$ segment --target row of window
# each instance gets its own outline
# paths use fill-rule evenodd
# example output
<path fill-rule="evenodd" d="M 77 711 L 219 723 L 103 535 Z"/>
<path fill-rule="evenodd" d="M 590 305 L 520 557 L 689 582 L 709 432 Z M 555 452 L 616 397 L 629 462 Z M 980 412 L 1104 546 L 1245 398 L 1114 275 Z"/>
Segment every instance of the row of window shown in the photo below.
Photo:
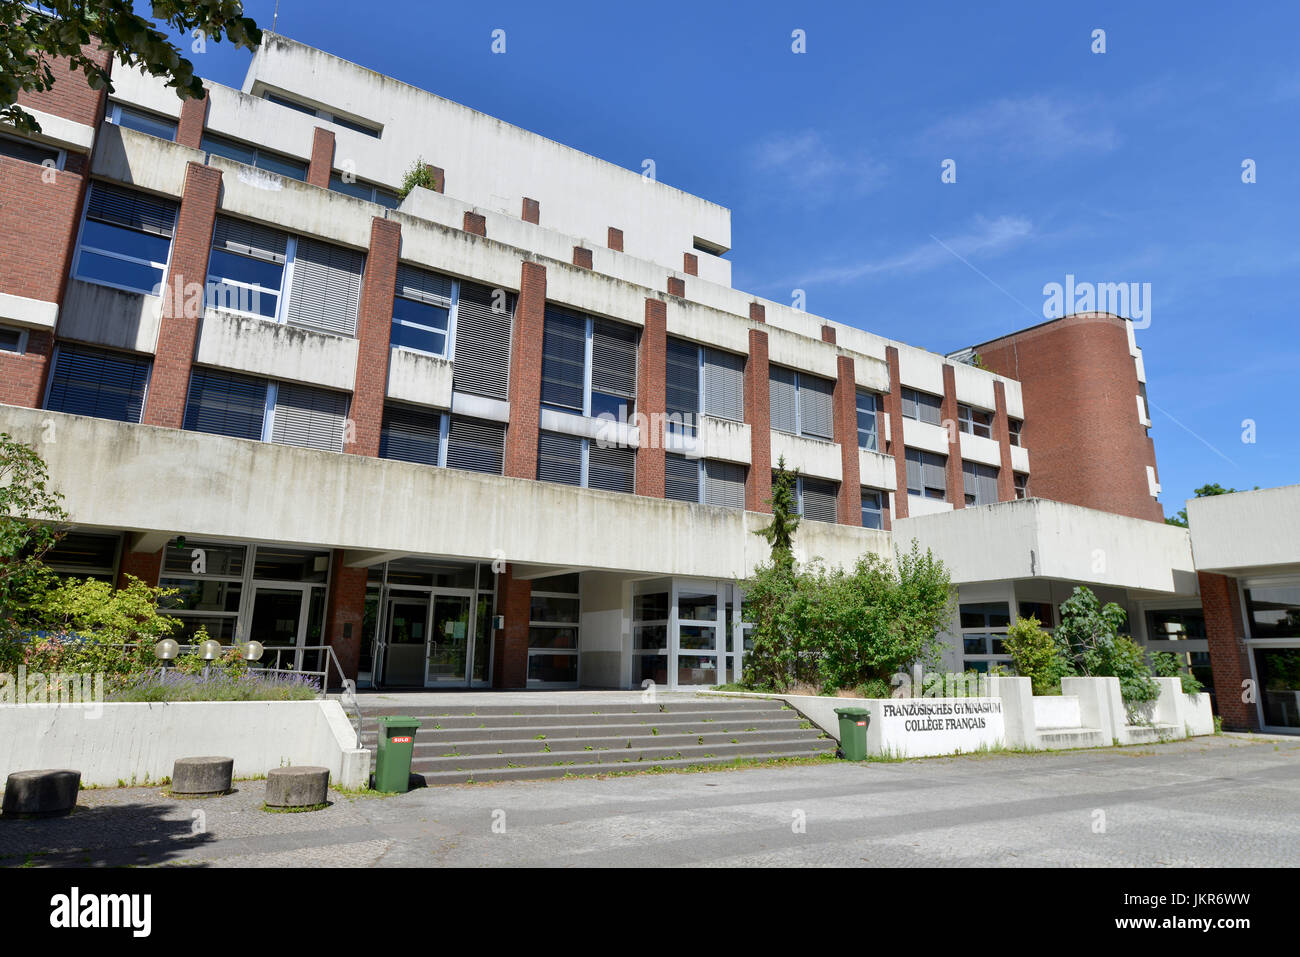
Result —
<path fill-rule="evenodd" d="M 905 450 L 908 494 L 947 502 L 947 456 L 922 450 L 909 448 Z M 980 463 L 962 461 L 964 504 L 969 506 L 998 503 L 998 468 Z M 1028 497 L 1027 476 L 1022 473 L 1013 473 L 1016 498 L 1021 499 Z"/>
<path fill-rule="evenodd" d="M 942 425 L 942 398 L 936 395 L 905 387 L 901 391 L 901 405 L 903 417 L 937 426 Z M 985 438 L 992 438 L 994 412 L 963 404 L 958 404 L 958 428 L 963 433 Z M 1023 423 L 1020 419 L 1009 418 L 1010 444 L 1019 446 Z"/>

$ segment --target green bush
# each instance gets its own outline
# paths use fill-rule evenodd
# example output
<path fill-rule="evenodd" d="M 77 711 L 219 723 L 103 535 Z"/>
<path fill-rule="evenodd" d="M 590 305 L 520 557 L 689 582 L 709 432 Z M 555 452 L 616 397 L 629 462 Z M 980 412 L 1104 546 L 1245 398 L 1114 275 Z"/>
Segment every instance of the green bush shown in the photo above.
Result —
<path fill-rule="evenodd" d="M 1112 676 L 1118 678 L 1123 698 L 1131 719 L 1147 704 L 1159 698 L 1159 689 L 1154 681 L 1143 651 L 1130 637 L 1119 632 L 1127 617 L 1123 608 L 1114 602 L 1102 606 L 1094 593 L 1086 587 L 1077 586 L 1070 598 L 1060 605 L 1061 623 L 1054 634 L 1062 654 L 1075 673 L 1086 676 Z"/>
<path fill-rule="evenodd" d="M 1180 677 L 1183 692 L 1187 694 L 1196 694 L 1204 691 L 1204 685 L 1189 671 L 1184 671 L 1178 656 L 1168 652 L 1154 652 L 1151 656 L 1152 670 L 1157 677 Z"/>
<path fill-rule="evenodd" d="M 1034 695 L 1045 695 L 1057 693 L 1062 678 L 1070 673 L 1070 667 L 1054 637 L 1042 628 L 1038 618 L 1028 617 L 1019 619 L 1009 627 L 1004 645 L 1013 662 L 1018 675 L 1030 678 Z"/>
<path fill-rule="evenodd" d="M 404 174 L 402 182 L 397 190 L 398 196 L 405 198 L 414 187 L 421 187 L 436 191 L 438 187 L 437 177 L 430 166 L 424 162 L 422 156 L 417 158 L 413 164 Z"/>

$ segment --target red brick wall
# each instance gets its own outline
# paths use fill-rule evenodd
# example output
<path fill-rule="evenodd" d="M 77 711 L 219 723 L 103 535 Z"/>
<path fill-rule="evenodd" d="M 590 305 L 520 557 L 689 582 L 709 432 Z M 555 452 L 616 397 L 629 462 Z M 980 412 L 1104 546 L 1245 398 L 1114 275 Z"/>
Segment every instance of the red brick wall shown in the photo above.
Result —
<path fill-rule="evenodd" d="M 329 188 L 335 150 L 335 134 L 326 128 L 317 127 L 314 131 L 313 141 L 307 175 L 307 183 L 325 189 Z"/>
<path fill-rule="evenodd" d="M 66 58 L 57 58 L 50 63 L 54 81 L 53 87 L 47 92 L 17 91 L 17 104 L 98 128 L 102 121 L 107 99 L 107 90 L 92 90 L 84 74 L 71 68 L 70 63 Z M 112 68 L 111 55 L 94 44 L 82 46 L 82 53 L 101 67 Z"/>
<path fill-rule="evenodd" d="M 153 553 L 131 551 L 128 543 L 123 549 L 119 565 L 116 587 L 123 588 L 127 586 L 127 575 L 132 576 L 151 586 L 157 586 L 160 580 L 163 555 L 163 550 Z"/>
<path fill-rule="evenodd" d="M 837 523 L 861 527 L 861 511 L 862 505 L 857 424 L 855 364 L 851 357 L 840 355 L 837 359 L 837 377 L 832 398 L 833 403 L 834 439 L 840 446 L 842 459 L 842 475 L 837 504 Z"/>
<path fill-rule="evenodd" d="M 698 275 L 698 256 L 693 253 L 684 253 L 683 260 L 683 272 L 694 277 Z"/>
<path fill-rule="evenodd" d="M 620 228 L 612 227 L 608 227 L 607 248 L 616 251 L 622 252 L 624 248 L 623 244 L 624 240 L 623 232 Z"/>
<path fill-rule="evenodd" d="M 504 618 L 505 629 L 496 633 L 493 648 L 494 661 L 493 674 L 493 687 L 502 689 L 526 687 L 531 593 L 531 581 L 514 579 L 513 566 L 507 565 L 505 574 L 498 576 L 497 610 Z"/>
<path fill-rule="evenodd" d="M 1008 415 L 1005 388 L 1005 384 L 1000 380 L 994 380 L 995 405 L 992 437 L 999 443 L 1000 465 L 998 476 L 998 496 L 999 502 L 1015 500 L 1014 471 L 1012 463 Z"/>
<path fill-rule="evenodd" d="M 189 296 L 186 290 L 205 283 L 212 236 L 221 183 L 221 170 L 191 162 L 187 164 L 185 183 L 162 302 L 162 317 L 143 419 L 145 424 L 181 428 L 204 296 Z"/>
<path fill-rule="evenodd" d="M 486 237 L 486 221 L 483 215 L 467 211 L 463 215 L 463 227 L 464 231 L 477 235 Z"/>
<path fill-rule="evenodd" d="M 343 563 L 343 550 L 335 549 L 331 552 L 329 585 L 325 623 L 325 643 L 332 647 L 345 677 L 356 679 L 358 673 L 365 606 L 368 572 L 367 568 L 350 568 Z M 330 679 L 335 681 L 335 675 L 331 672 Z"/>
<path fill-rule="evenodd" d="M 396 274 L 401 242 L 401 229 L 397 222 L 377 216 L 372 218 L 372 227 L 359 304 L 357 329 L 358 355 L 350 417 L 354 423 L 354 442 L 345 446 L 345 452 L 371 456 L 378 456 L 387 379 Z"/>
<path fill-rule="evenodd" d="M 667 290 L 668 294 L 681 298 L 685 298 L 685 283 L 683 279 L 669 276 L 667 280 Z"/>
<path fill-rule="evenodd" d="M 1225 730 L 1259 730 L 1258 712 L 1255 703 L 1243 701 L 1246 684 L 1251 675 L 1248 654 L 1245 643 L 1244 621 L 1237 582 L 1235 578 L 1207 572 L 1197 572 L 1207 632 L 1207 641 L 1214 682 L 1216 705 Z M 1254 698 L 1258 700 L 1259 692 L 1257 688 Z"/>
<path fill-rule="evenodd" d="M 540 214 L 540 206 L 537 200 L 528 197 L 524 197 L 522 203 L 521 218 L 526 222 L 534 224 L 539 224 Z"/>
<path fill-rule="evenodd" d="M 954 509 L 964 508 L 964 482 L 960 444 L 960 432 L 958 428 L 958 404 L 956 396 L 955 371 L 951 365 L 945 364 L 943 368 L 944 393 L 941 408 L 941 423 L 948 430 L 949 440 L 946 467 L 946 478 L 947 500 L 952 504 Z"/>
<path fill-rule="evenodd" d="M 979 356 L 993 372 L 1021 381 L 1026 416 L 1022 436 L 1032 461 L 1031 486 L 1036 496 L 1158 522 L 1163 521 L 1163 511 L 1148 489 L 1146 466 L 1155 466 L 1154 446 L 1138 418 L 1136 398 L 1140 389 L 1134 359 L 1130 354 L 1124 320 L 1114 316 L 1092 313 L 1057 320 L 978 347 Z"/>
<path fill-rule="evenodd" d="M 751 463 L 746 476 L 745 506 L 748 511 L 770 512 L 771 482 L 770 403 L 769 380 L 770 370 L 767 331 L 752 328 L 749 332 L 749 351 L 744 372 L 744 417 L 751 430 Z"/>
<path fill-rule="evenodd" d="M 574 246 L 573 249 L 573 265 L 588 269 L 591 269 L 593 265 L 593 257 L 592 250 L 587 248 Z"/>
<path fill-rule="evenodd" d="M 757 302 L 751 302 L 749 308 L 750 320 L 756 322 L 765 323 L 765 306 Z"/>
<path fill-rule="evenodd" d="M 182 100 L 176 142 L 181 145 L 196 149 L 200 148 L 210 101 L 205 93 L 204 97 L 197 99 Z"/>
<path fill-rule="evenodd" d="M 821 329 L 821 338 L 823 342 L 834 344 L 836 343 L 836 332 L 835 328 L 829 325 L 823 325 Z"/>
<path fill-rule="evenodd" d="M 524 261 L 521 270 L 520 293 L 515 310 L 509 387 L 510 405 L 510 420 L 506 435 L 504 475 L 535 480 L 537 473 L 537 462 L 541 382 L 541 364 L 546 296 L 546 268 L 540 264 Z"/>
<path fill-rule="evenodd" d="M 638 372 L 637 410 L 644 418 L 642 424 L 641 445 L 636 454 L 636 492 L 642 495 L 663 498 L 665 494 L 665 446 L 663 418 L 666 412 L 666 303 L 660 299 L 647 298 L 645 302 L 644 327 L 641 338 Z"/>
<path fill-rule="evenodd" d="M 889 419 L 892 439 L 886 451 L 894 457 L 896 471 L 897 491 L 894 497 L 894 515 L 899 518 L 908 518 L 908 504 L 905 447 L 903 441 L 903 419 L 901 409 L 901 382 L 898 349 L 893 346 L 886 346 L 886 357 L 890 380 L 890 391 L 883 399 Z M 882 429 L 881 434 L 882 442 L 884 434 Z"/>

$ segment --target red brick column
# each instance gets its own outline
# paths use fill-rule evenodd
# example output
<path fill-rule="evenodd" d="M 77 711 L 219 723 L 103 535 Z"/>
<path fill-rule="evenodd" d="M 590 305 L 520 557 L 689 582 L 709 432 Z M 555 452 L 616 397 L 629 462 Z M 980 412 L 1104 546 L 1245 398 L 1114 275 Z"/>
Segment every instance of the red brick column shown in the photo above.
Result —
<path fill-rule="evenodd" d="M 345 445 L 345 452 L 370 456 L 378 456 L 386 390 L 396 275 L 401 242 L 401 230 L 398 222 L 377 216 L 372 218 L 372 227 L 359 304 L 357 330 L 358 354 L 350 416 L 354 424 L 353 441 Z"/>
<path fill-rule="evenodd" d="M 692 276 L 698 276 L 698 256 L 693 253 L 684 253 L 683 258 L 683 272 Z"/>
<path fill-rule="evenodd" d="M 664 419 L 666 412 L 666 304 L 663 300 L 647 298 L 645 302 L 644 325 L 641 340 L 638 375 L 637 409 L 641 423 L 641 444 L 636 456 L 636 493 L 643 495 L 662 498 L 665 494 L 665 452 Z"/>
<path fill-rule="evenodd" d="M 946 363 L 943 367 L 943 377 L 944 391 L 941 408 L 942 424 L 949 434 L 946 473 L 947 498 L 955 510 L 964 508 L 964 482 L 960 441 L 961 435 L 958 425 L 958 404 L 956 394 L 954 367 Z"/>
<path fill-rule="evenodd" d="M 1198 572 L 1198 579 L 1207 632 L 1207 642 L 1214 682 L 1215 702 L 1225 730 L 1259 730 L 1258 711 L 1255 702 L 1244 702 L 1246 683 L 1251 677 L 1250 663 L 1245 642 L 1244 619 L 1236 578 L 1208 572 Z M 1260 691 L 1257 687 L 1253 699 L 1258 700 Z"/>
<path fill-rule="evenodd" d="M 525 196 L 522 201 L 521 217 L 523 221 L 535 224 L 539 224 L 540 214 L 540 206 L 537 200 Z"/>
<path fill-rule="evenodd" d="M 608 226 L 607 247 L 608 249 L 620 252 L 624 251 L 623 241 L 624 243 L 623 231 L 617 227 Z"/>
<path fill-rule="evenodd" d="M 463 230 L 482 237 L 486 237 L 486 220 L 484 216 L 470 211 L 465 211 L 463 217 Z"/>
<path fill-rule="evenodd" d="M 593 268 L 593 255 L 591 249 L 583 247 L 575 246 L 573 249 L 573 265 L 588 269 Z"/>
<path fill-rule="evenodd" d="M 823 325 L 821 328 L 821 338 L 824 343 L 835 344 L 836 342 L 836 331 L 834 327 L 829 325 Z"/>
<path fill-rule="evenodd" d="M 116 587 L 120 589 L 127 586 L 127 576 L 133 576 L 148 585 L 156 587 L 160 581 L 164 549 L 154 553 L 132 551 L 128 543 L 123 549 L 119 565 Z"/>
<path fill-rule="evenodd" d="M 445 172 L 443 168 L 434 166 L 429 164 L 425 164 L 425 168 L 433 181 L 432 191 L 439 193 L 445 193 Z"/>
<path fill-rule="evenodd" d="M 161 302 L 162 314 L 153 367 L 143 417 L 144 424 L 182 428 L 190 374 L 205 295 L 191 293 L 204 288 L 221 183 L 221 170 L 190 161 L 187 165 L 184 191 L 177 220 L 170 265 Z"/>
<path fill-rule="evenodd" d="M 538 437 L 540 416 L 541 364 L 547 283 L 545 266 L 531 262 L 523 262 L 521 270 L 520 293 L 515 310 L 509 387 L 510 405 L 510 420 L 506 435 L 504 475 L 535 480 L 537 474 Z"/>
<path fill-rule="evenodd" d="M 852 357 L 840 355 L 837 359 L 837 377 L 832 397 L 833 405 L 834 439 L 840 446 L 842 462 L 842 475 L 837 502 L 837 523 L 861 527 L 862 504 L 857 419 L 855 364 Z"/>
<path fill-rule="evenodd" d="M 1015 500 L 1014 469 L 1012 464 L 1009 426 L 1005 388 L 1005 383 L 1000 380 L 994 380 L 995 409 L 993 427 L 993 438 L 999 443 L 1000 459 L 1000 468 L 998 476 L 998 498 L 1000 502 Z"/>
<path fill-rule="evenodd" d="M 891 438 L 887 451 L 894 457 L 896 473 L 897 490 L 894 496 L 895 517 L 905 519 L 909 516 L 905 448 L 903 436 L 903 418 L 901 410 L 901 380 L 898 349 L 894 346 L 886 346 L 886 357 L 890 381 L 890 389 L 888 394 L 882 397 L 889 418 Z M 880 436 L 883 443 L 884 434 L 883 429 Z"/>
<path fill-rule="evenodd" d="M 344 565 L 342 549 L 334 549 L 331 554 L 330 575 L 326 613 L 324 643 L 332 647 L 345 677 L 355 680 L 358 675 L 368 573 L 367 568 L 352 568 Z M 336 677 L 331 673 L 331 681 Z"/>
<path fill-rule="evenodd" d="M 768 334 L 765 330 L 751 329 L 749 333 L 749 351 L 744 372 L 744 417 L 751 430 L 751 462 L 746 477 L 745 506 L 748 511 L 770 512 L 772 460 L 770 434 L 770 403 Z"/>
<path fill-rule="evenodd" d="M 667 293 L 679 298 L 685 298 L 685 283 L 683 279 L 676 277 L 669 276 L 667 280 Z"/>
<path fill-rule="evenodd" d="M 757 302 L 751 302 L 749 308 L 749 316 L 752 321 L 761 323 L 765 323 L 765 306 Z"/>
<path fill-rule="evenodd" d="M 514 579 L 512 565 L 507 565 L 505 574 L 498 576 L 497 608 L 504 617 L 504 629 L 496 633 L 493 648 L 494 661 L 493 674 L 493 687 L 498 689 L 525 688 L 527 683 L 527 671 L 531 598 L 531 581 Z"/>
<path fill-rule="evenodd" d="M 177 130 L 176 142 L 180 145 L 196 149 L 200 148 L 209 104 L 209 100 L 206 90 L 202 98 L 182 100 Z"/>
<path fill-rule="evenodd" d="M 307 175 L 307 183 L 325 189 L 329 188 L 335 150 L 335 134 L 330 130 L 318 126 L 314 131 L 313 141 Z"/>

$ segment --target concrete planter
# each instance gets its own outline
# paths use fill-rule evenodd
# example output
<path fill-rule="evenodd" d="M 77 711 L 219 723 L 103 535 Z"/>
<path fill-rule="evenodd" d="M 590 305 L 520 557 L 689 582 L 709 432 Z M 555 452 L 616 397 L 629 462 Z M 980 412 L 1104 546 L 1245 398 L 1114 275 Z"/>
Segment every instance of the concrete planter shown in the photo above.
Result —
<path fill-rule="evenodd" d="M 22 770 L 63 766 L 79 770 L 86 785 L 114 786 L 120 782 L 143 784 L 172 776 L 175 760 L 198 754 L 220 754 L 233 758 L 235 777 L 256 777 L 282 766 L 313 765 L 328 768 L 335 784 L 351 788 L 364 787 L 368 777 L 368 752 L 356 747 L 355 732 L 337 700 L 301 701 L 106 703 L 87 708 L 44 705 L 0 705 L 0 776 Z"/>

